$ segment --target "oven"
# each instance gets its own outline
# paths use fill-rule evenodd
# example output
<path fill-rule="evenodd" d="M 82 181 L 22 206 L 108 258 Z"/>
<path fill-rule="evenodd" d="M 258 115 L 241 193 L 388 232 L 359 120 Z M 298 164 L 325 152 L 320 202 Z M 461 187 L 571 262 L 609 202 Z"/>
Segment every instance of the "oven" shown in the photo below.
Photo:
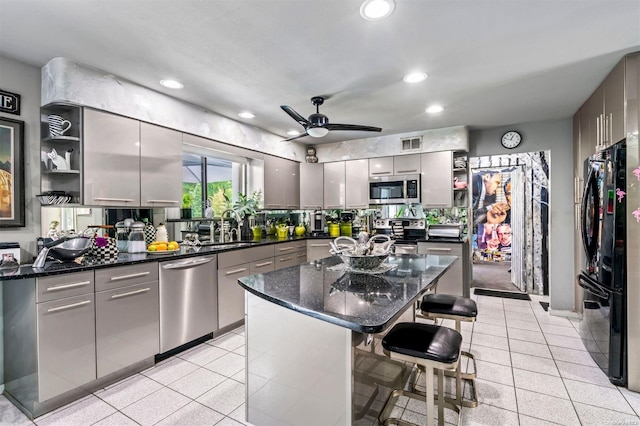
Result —
<path fill-rule="evenodd" d="M 371 177 L 369 180 L 369 205 L 396 204 L 413 203 L 420 204 L 420 175 L 405 175 L 401 176 L 389 176 Z"/>

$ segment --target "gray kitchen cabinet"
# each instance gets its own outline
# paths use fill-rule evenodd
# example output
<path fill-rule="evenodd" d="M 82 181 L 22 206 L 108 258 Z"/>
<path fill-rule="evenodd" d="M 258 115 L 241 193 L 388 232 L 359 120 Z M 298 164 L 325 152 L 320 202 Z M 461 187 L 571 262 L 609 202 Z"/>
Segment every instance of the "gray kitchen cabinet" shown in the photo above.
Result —
<path fill-rule="evenodd" d="M 293 241 L 282 243 L 274 244 L 275 258 L 275 270 L 297 265 L 307 262 L 307 244 L 305 240 L 300 241 Z"/>
<path fill-rule="evenodd" d="M 140 126 L 140 189 L 142 206 L 157 207 L 182 207 L 182 183 L 183 179 L 182 158 L 182 133 L 166 128 L 142 122 Z"/>
<path fill-rule="evenodd" d="M 264 155 L 264 205 L 265 209 L 295 209 L 299 208 L 300 202 L 300 188 L 299 163 L 281 158 L 268 155 Z"/>
<path fill-rule="evenodd" d="M 407 154 L 409 155 L 393 156 L 393 175 L 412 174 L 417 174 L 421 173 L 421 159 L 420 154 Z"/>
<path fill-rule="evenodd" d="M 97 377 L 100 378 L 153 356 L 160 352 L 159 333 L 159 297 L 158 264 L 154 262 L 106 269 L 96 271 L 96 349 Z"/>
<path fill-rule="evenodd" d="M 331 256 L 329 242 L 333 239 L 311 239 L 307 241 L 307 252 L 306 261 L 310 262 Z"/>
<path fill-rule="evenodd" d="M 324 207 L 324 193 L 323 189 L 324 177 L 324 168 L 323 164 L 317 163 L 300 163 L 300 208 L 308 210 L 320 208 Z"/>
<path fill-rule="evenodd" d="M 336 162 L 324 163 L 324 185 L 323 189 L 324 197 L 324 209 L 344 209 L 346 201 L 345 196 L 346 179 L 345 172 L 345 162 L 343 161 Z"/>
<path fill-rule="evenodd" d="M 469 246 L 469 242 L 463 243 L 425 242 L 418 242 L 418 254 L 442 255 L 449 256 L 456 256 L 457 259 L 447 272 L 438 280 L 438 284 L 436 289 L 436 293 L 441 294 L 449 294 L 459 296 L 469 297 L 470 292 L 471 270 Z"/>
<path fill-rule="evenodd" d="M 453 206 L 453 157 L 451 151 L 441 151 L 421 154 L 421 205 L 428 208 L 444 208 Z"/>
<path fill-rule="evenodd" d="M 394 157 L 380 157 L 378 158 L 369 158 L 369 176 L 372 177 L 393 175 L 394 171 Z"/>
<path fill-rule="evenodd" d="M 274 250 L 273 245 L 268 245 L 222 253 L 218 257 L 218 327 L 221 329 L 244 320 L 244 290 L 237 282 L 239 278 L 257 273 L 266 272 L 274 269 Z"/>
<path fill-rule="evenodd" d="M 87 205 L 122 206 L 140 206 L 140 126 L 137 120 L 95 110 L 84 108 L 84 133 L 83 142 L 84 154 L 83 175 L 84 179 L 83 192 L 83 202 Z"/>
<path fill-rule="evenodd" d="M 345 205 L 347 209 L 367 209 L 369 206 L 369 188 L 368 175 L 366 172 L 369 163 L 367 159 L 362 159 L 358 160 L 353 160 L 345 161 Z"/>
<path fill-rule="evenodd" d="M 71 291 L 79 294 L 69 297 L 58 297 L 37 304 L 37 336 L 37 367 L 38 401 L 44 401 L 88 383 L 96 378 L 95 313 L 95 306 L 93 272 L 39 278 L 36 280 L 38 289 L 58 289 L 68 286 L 57 295 L 67 295 L 63 292 Z M 89 285 L 78 285 L 87 281 L 91 281 Z"/>

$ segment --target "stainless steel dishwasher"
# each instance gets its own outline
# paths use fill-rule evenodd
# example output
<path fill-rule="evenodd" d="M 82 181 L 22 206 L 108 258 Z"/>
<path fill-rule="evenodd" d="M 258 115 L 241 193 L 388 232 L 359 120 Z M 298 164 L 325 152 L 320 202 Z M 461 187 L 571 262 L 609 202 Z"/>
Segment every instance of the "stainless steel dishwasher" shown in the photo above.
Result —
<path fill-rule="evenodd" d="M 214 254 L 205 256 L 164 262 L 160 263 L 159 291 L 160 297 L 160 351 L 163 353 L 217 330 L 218 326 L 217 311 L 217 259 Z"/>

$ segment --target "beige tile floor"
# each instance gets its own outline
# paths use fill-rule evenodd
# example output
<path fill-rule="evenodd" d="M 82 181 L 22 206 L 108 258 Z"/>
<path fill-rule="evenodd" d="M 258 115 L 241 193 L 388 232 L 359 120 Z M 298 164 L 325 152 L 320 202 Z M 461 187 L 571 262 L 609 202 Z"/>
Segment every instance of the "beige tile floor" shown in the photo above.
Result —
<path fill-rule="evenodd" d="M 577 333 L 577 321 L 551 315 L 543 310 L 539 302 L 547 299 L 534 296 L 532 302 L 484 296 L 472 296 L 477 300 L 479 313 L 476 323 L 463 324 L 463 337 L 476 357 L 478 370 L 477 387 L 480 403 L 476 409 L 463 408 L 462 423 L 466 425 L 640 425 L 640 394 L 612 385 L 587 353 Z M 32 422 L 0 395 L 0 425 L 56 425 L 73 426 L 96 425 L 239 425 L 244 423 L 244 329 L 240 328 L 166 360 L 149 369 L 39 418 Z M 397 406 L 396 411 L 404 419 L 424 424 L 424 406 L 406 400 Z"/>

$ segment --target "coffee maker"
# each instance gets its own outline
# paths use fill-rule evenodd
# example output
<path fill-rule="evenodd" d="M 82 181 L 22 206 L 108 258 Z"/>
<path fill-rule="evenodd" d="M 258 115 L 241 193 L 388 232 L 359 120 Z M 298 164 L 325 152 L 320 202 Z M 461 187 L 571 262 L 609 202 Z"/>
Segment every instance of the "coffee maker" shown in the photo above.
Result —
<path fill-rule="evenodd" d="M 319 209 L 313 212 L 312 221 L 312 236 L 322 236 L 326 234 L 325 227 L 325 223 L 326 223 L 324 214 L 323 210 Z"/>

